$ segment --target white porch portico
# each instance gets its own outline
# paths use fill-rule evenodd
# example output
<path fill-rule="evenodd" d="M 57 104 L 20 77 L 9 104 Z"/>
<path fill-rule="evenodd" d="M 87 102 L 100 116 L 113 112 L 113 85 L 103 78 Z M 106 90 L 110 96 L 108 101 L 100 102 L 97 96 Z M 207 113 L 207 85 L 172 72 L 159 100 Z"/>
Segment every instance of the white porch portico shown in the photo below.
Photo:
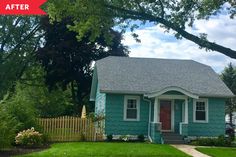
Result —
<path fill-rule="evenodd" d="M 154 104 L 153 121 L 152 123 L 157 125 L 157 128 L 160 133 L 163 132 L 174 132 L 175 118 L 175 109 L 174 111 L 175 105 L 175 100 L 183 100 L 182 107 L 182 118 L 181 116 L 182 121 L 179 124 L 179 134 L 181 135 L 185 135 L 187 131 L 189 113 L 188 112 L 188 99 L 191 98 L 198 99 L 199 97 L 181 88 L 177 87 L 168 87 L 158 92 L 154 92 L 145 95 L 149 98 L 154 98 Z M 167 93 L 171 91 L 173 91 L 181 93 L 181 95 L 173 94 L 169 94 Z"/>

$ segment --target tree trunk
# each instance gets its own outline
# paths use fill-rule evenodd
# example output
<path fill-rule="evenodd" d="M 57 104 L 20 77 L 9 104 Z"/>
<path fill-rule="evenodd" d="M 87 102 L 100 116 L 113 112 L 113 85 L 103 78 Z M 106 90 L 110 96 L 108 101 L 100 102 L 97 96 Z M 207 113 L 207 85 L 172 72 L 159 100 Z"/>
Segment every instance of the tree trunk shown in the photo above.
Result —
<path fill-rule="evenodd" d="M 71 85 L 71 89 L 72 99 L 73 103 L 76 102 L 75 91 L 74 86 L 74 82 L 72 80 Z"/>
<path fill-rule="evenodd" d="M 230 103 L 230 107 L 229 105 L 230 108 L 229 113 L 230 123 L 231 127 L 233 123 L 233 102 L 231 98 Z"/>
<path fill-rule="evenodd" d="M 83 103 L 82 98 L 83 100 L 82 95 L 82 94 L 79 89 L 79 84 L 77 81 L 77 93 L 76 91 L 77 95 L 76 93 L 77 99 L 76 112 L 77 112 L 80 117 L 81 115 Z"/>

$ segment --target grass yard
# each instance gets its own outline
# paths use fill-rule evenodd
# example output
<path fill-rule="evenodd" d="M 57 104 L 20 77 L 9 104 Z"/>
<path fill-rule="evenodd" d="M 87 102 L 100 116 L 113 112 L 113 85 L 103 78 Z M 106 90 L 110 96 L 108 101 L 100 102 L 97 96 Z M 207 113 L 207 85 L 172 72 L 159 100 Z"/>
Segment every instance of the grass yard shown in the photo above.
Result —
<path fill-rule="evenodd" d="M 219 147 L 209 148 L 197 147 L 199 148 L 195 148 L 199 151 L 205 154 L 209 155 L 213 157 L 236 157 L 236 148 L 225 148 Z"/>
<path fill-rule="evenodd" d="M 73 142 L 69 143 L 61 143 L 53 144 L 50 149 L 42 151 L 43 152 L 36 152 L 31 154 L 20 156 L 23 157 L 55 157 L 59 156 L 72 157 L 166 157 L 189 157 L 189 156 L 178 150 L 169 145 L 148 144 L 144 143 L 115 143 L 95 142 Z"/>

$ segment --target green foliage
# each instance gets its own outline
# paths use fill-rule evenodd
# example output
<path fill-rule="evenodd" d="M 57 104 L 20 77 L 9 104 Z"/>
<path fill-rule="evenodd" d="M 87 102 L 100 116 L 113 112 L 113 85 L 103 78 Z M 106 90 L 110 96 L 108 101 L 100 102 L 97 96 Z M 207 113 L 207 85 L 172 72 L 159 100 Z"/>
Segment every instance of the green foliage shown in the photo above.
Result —
<path fill-rule="evenodd" d="M 201 34 L 192 34 L 187 31 L 186 26 L 193 27 L 195 20 L 202 19 L 209 19 L 210 15 L 215 15 L 221 12 L 223 4 L 227 2 L 231 4 L 231 6 L 227 8 L 229 12 L 224 12 L 225 15 L 227 13 L 233 17 L 236 12 L 236 5 L 234 1 L 216 0 L 206 0 L 202 1 L 192 0 L 136 0 L 92 0 L 86 1 L 82 0 L 70 1 L 65 0 L 61 1 L 55 0 L 50 0 L 48 4 L 48 12 L 51 19 L 59 21 L 66 17 L 71 17 L 75 22 L 69 26 L 69 29 L 78 33 L 76 37 L 80 40 L 88 33 L 90 33 L 90 40 L 93 41 L 100 36 L 104 36 L 104 37 L 108 43 L 111 39 L 111 35 L 109 33 L 109 29 L 113 27 L 118 27 L 123 31 L 129 30 L 133 31 L 138 28 L 136 23 L 145 24 L 147 21 L 157 25 L 161 25 L 167 32 L 173 32 L 170 29 L 174 30 L 174 35 L 177 39 L 181 39 L 183 37 L 199 45 L 200 48 L 205 48 L 208 50 L 213 50 L 218 51 L 231 57 L 236 58 L 235 51 L 214 43 L 207 40 L 207 35 L 202 36 Z M 138 39 L 136 35 L 131 33 L 136 39 Z"/>
<path fill-rule="evenodd" d="M 16 86 L 16 93 L 9 99 L 4 101 L 4 103 L 2 103 L 9 114 L 15 118 L 20 124 L 20 125 L 18 128 L 18 130 L 22 130 L 27 128 L 36 127 L 36 110 L 31 100 L 25 95 L 24 91 L 21 91 L 19 82 Z"/>
<path fill-rule="evenodd" d="M 86 136 L 84 132 L 81 132 L 80 135 L 80 141 L 86 141 Z"/>
<path fill-rule="evenodd" d="M 224 70 L 221 75 L 221 78 L 223 81 L 227 86 L 233 93 L 234 94 L 236 94 L 236 69 L 232 64 L 231 62 Z M 232 99 L 228 99 L 226 103 L 226 113 L 229 113 L 230 119 L 230 123 L 232 123 L 232 112 L 236 110 L 236 99 L 234 98 L 230 98 Z"/>
<path fill-rule="evenodd" d="M 33 127 L 36 127 L 35 120 L 36 117 L 53 117 L 62 115 L 69 114 L 72 104 L 70 103 L 71 95 L 69 90 L 64 91 L 60 88 L 50 91 L 45 84 L 44 77 L 45 74 L 43 70 L 40 66 L 36 66 L 27 70 L 22 77 L 20 81 L 18 81 L 15 87 L 15 92 L 9 99 L 4 101 L 5 105 L 8 109 L 10 113 L 16 117 L 20 122 L 25 125 L 20 130 L 25 129 Z"/>
<path fill-rule="evenodd" d="M 231 91 L 235 94 L 236 94 L 236 69 L 231 62 L 227 67 L 226 66 L 223 72 L 222 71 L 221 77 L 224 82 Z"/>
<path fill-rule="evenodd" d="M 115 31 L 110 28 L 109 34 L 113 36 L 111 44 L 107 44 L 102 36 L 98 38 L 92 42 L 89 39 L 89 33 L 78 41 L 76 37 L 76 33 L 68 30 L 67 26 L 73 24 L 73 20 L 68 17 L 63 18 L 62 22 L 54 22 L 53 24 L 49 23 L 49 19 L 46 17 L 41 19 L 42 27 L 45 32 L 45 44 L 42 48 L 38 49 L 37 58 L 42 65 L 46 73 L 45 77 L 45 81 L 50 90 L 59 89 L 60 86 L 63 90 L 67 89 L 70 93 L 71 92 L 73 104 L 74 104 L 73 113 L 79 115 L 81 112 L 82 106 L 90 104 L 89 100 L 89 96 L 92 79 L 92 74 L 93 70 L 92 65 L 95 60 L 101 59 L 110 55 L 117 56 L 127 56 L 129 51 L 121 42 L 123 37 L 121 32 Z M 60 95 L 61 91 L 56 91 Z M 64 2 L 66 3 L 62 5 L 65 5 L 69 2 Z"/>
<path fill-rule="evenodd" d="M 29 63 L 34 61 L 33 53 L 37 47 L 40 42 L 41 34 L 40 29 L 38 24 L 39 17 L 34 17 L 30 16 L 26 17 L 20 16 L 0 16 L 0 81 L 0 100 L 5 99 L 0 102 L 0 148 L 9 147 L 14 141 L 15 132 L 27 126 L 31 127 L 34 123 L 35 117 L 34 109 L 28 100 L 25 100 L 25 97 L 22 97 L 22 93 L 15 95 L 15 81 L 21 77 Z"/>
<path fill-rule="evenodd" d="M 113 139 L 113 135 L 111 134 L 109 135 L 107 135 L 107 141 L 111 142 Z"/>
<path fill-rule="evenodd" d="M 16 119 L 9 114 L 7 112 L 1 105 L 0 108 L 0 149 L 6 148 L 10 147 L 10 146 L 14 141 L 15 133 L 18 129 L 19 123 Z"/>
<path fill-rule="evenodd" d="M 144 142 L 145 138 L 146 137 L 142 134 L 138 135 L 138 141 L 143 142 Z"/>
<path fill-rule="evenodd" d="M 222 135 L 217 138 L 199 138 L 196 140 L 191 143 L 195 145 L 206 146 L 231 146 L 232 142 L 230 138 L 225 138 L 224 135 Z"/>
<path fill-rule="evenodd" d="M 130 140 L 130 135 L 123 135 L 119 137 L 119 139 L 126 142 Z"/>
<path fill-rule="evenodd" d="M 31 148 L 34 147 L 39 147 L 44 145 L 45 143 L 43 142 L 45 142 L 42 134 L 34 130 L 34 128 L 30 128 L 32 129 L 23 130 L 22 132 L 19 132 L 15 138 L 15 143 L 18 145 Z"/>
<path fill-rule="evenodd" d="M 43 117 L 52 117 L 67 114 L 67 109 L 68 111 L 71 105 L 70 102 L 70 91 L 64 91 L 61 89 L 56 89 L 50 92 L 47 87 L 44 83 L 44 72 L 40 66 L 34 66 L 27 70 L 18 82 L 16 83 L 14 92 L 10 94 L 8 93 L 2 101 L 1 100 L 0 107 L 0 148 L 11 146 L 9 145 L 14 142 L 14 138 L 17 132 L 33 127 L 35 127 L 38 131 L 40 128 L 36 122 L 36 118 L 40 116 Z M 36 139 L 32 139 L 37 141 L 38 136 L 34 138 Z M 44 135 L 42 140 L 47 138 Z M 27 140 L 32 140 L 30 139 L 25 139 L 27 143 Z"/>
<path fill-rule="evenodd" d="M 42 34 L 39 23 L 40 16 L 0 16 L 0 81 L 0 98 L 1 100 L 8 90 L 14 91 L 14 87 L 15 81 L 19 79 L 22 75 L 27 66 L 32 65 L 28 63 L 34 62 L 34 53 L 39 45 L 41 40 Z"/>
<path fill-rule="evenodd" d="M 105 118 L 104 114 L 95 114 L 94 112 L 90 112 L 92 113 L 89 113 L 88 118 L 92 119 L 93 122 L 100 122 L 105 119 Z"/>

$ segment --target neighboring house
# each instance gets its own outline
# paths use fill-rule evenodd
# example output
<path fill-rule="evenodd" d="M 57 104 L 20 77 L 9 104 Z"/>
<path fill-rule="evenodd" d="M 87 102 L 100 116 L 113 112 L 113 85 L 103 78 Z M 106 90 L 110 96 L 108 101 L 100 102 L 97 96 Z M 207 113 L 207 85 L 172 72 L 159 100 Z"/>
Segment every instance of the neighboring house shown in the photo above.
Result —
<path fill-rule="evenodd" d="M 217 74 L 209 66 L 190 60 L 155 59 L 151 58 L 108 57 L 96 62 L 94 72 L 90 96 L 90 100 L 95 102 L 95 110 L 96 114 L 104 114 L 105 118 L 105 135 L 138 135 L 143 134 L 155 143 L 167 143 L 167 139 L 162 135 L 170 134 L 170 137 L 177 135 L 184 137 L 215 137 L 225 133 L 225 103 L 226 99 L 234 96 L 232 93 L 221 80 Z"/>

